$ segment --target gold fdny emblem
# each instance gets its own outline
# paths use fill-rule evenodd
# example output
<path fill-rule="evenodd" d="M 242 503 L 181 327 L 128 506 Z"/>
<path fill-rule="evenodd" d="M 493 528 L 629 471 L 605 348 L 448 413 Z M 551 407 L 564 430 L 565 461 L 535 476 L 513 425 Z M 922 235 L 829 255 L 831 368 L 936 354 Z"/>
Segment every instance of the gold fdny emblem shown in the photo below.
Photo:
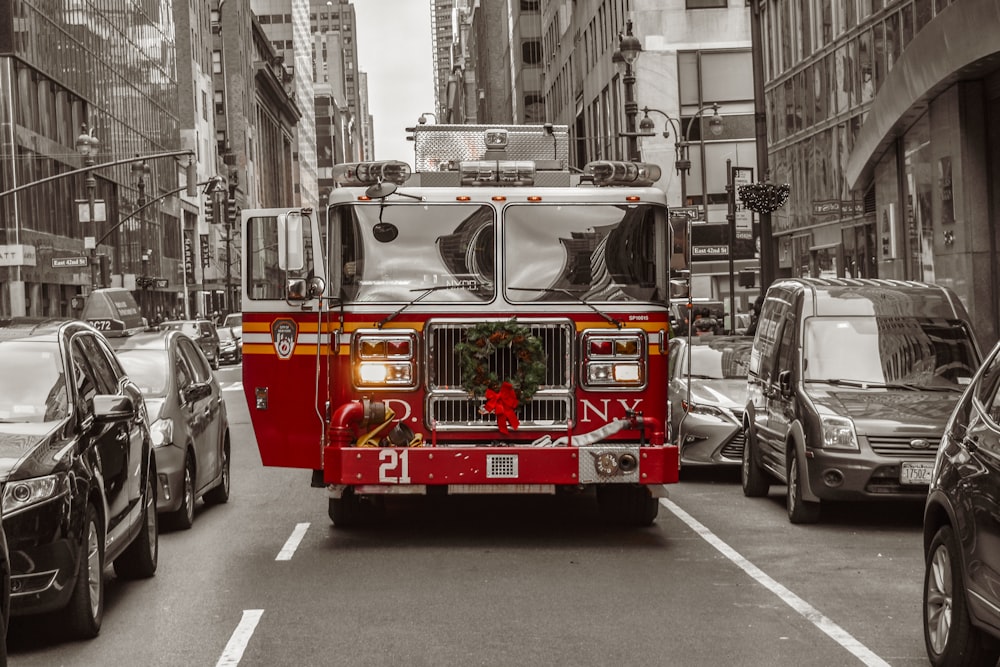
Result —
<path fill-rule="evenodd" d="M 273 343 L 279 359 L 289 359 L 292 355 L 296 344 L 297 330 L 297 326 L 294 320 L 288 319 L 279 319 L 272 323 L 271 330 Z"/>

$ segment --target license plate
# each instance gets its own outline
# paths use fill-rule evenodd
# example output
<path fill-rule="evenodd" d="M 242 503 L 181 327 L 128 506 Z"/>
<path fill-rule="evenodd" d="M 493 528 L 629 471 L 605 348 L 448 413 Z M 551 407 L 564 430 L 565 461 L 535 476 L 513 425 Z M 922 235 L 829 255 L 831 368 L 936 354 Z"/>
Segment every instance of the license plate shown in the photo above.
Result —
<path fill-rule="evenodd" d="M 934 464 L 931 462 L 905 462 L 901 463 L 900 484 L 921 485 L 928 485 L 932 477 Z"/>

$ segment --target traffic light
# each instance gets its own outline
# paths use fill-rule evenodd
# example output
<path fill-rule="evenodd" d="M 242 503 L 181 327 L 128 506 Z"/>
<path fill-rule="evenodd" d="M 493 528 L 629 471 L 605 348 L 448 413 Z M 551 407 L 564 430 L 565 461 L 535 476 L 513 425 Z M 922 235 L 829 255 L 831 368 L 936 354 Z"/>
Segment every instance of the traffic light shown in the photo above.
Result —
<path fill-rule="evenodd" d="M 226 225 L 235 225 L 237 222 L 237 210 L 236 199 L 231 191 L 229 196 L 226 201 Z"/>
<path fill-rule="evenodd" d="M 205 219 L 208 224 L 213 224 L 215 221 L 215 198 L 214 193 L 210 193 L 205 196 L 204 202 L 205 212 Z"/>

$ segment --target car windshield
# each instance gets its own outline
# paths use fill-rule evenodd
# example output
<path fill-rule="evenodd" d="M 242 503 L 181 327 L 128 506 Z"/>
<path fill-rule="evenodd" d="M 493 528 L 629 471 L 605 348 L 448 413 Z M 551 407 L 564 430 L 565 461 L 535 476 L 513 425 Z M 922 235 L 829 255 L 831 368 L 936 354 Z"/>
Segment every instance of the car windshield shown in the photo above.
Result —
<path fill-rule="evenodd" d="M 707 344 L 697 344 L 691 345 L 691 354 L 690 365 L 692 377 L 707 379 L 746 379 L 748 370 L 750 353 L 753 341 L 749 338 L 744 341 L 734 341 L 714 340 Z"/>
<path fill-rule="evenodd" d="M 233 330 L 228 327 L 223 327 L 218 329 L 218 335 L 220 339 L 220 342 L 231 340 L 235 340 L 236 336 Z"/>
<path fill-rule="evenodd" d="M 226 327 L 238 326 L 242 325 L 242 314 L 229 314 L 224 318 L 223 326 Z"/>
<path fill-rule="evenodd" d="M 165 350 L 118 350 L 118 356 L 127 374 L 145 396 L 162 396 L 166 394 L 168 378 L 169 358 Z"/>
<path fill-rule="evenodd" d="M 0 344 L 0 366 L 3 370 L 3 378 L 0 382 L 0 422 L 47 422 L 65 418 L 69 412 L 69 398 L 59 351 L 56 344 L 25 341 L 10 341 Z"/>
<path fill-rule="evenodd" d="M 855 317 L 812 317 L 805 320 L 803 354 L 804 380 L 906 385 L 913 388 L 968 385 L 978 365 L 977 356 L 967 328 L 961 321 L 932 318 L 859 316 Z"/>

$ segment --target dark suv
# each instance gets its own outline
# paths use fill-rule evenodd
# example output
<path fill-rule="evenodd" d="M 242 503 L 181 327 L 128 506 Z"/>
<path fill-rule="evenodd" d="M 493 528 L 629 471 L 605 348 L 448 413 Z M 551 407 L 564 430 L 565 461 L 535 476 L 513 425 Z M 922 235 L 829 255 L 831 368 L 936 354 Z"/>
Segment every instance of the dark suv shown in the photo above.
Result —
<path fill-rule="evenodd" d="M 138 387 L 129 379 L 104 336 L 88 323 L 75 321 L 22 321 L 0 326 L 0 480 L 2 484 L 3 526 L 9 546 L 11 574 L 11 612 L 16 615 L 52 612 L 59 616 L 54 622 L 74 637 L 87 638 L 98 635 L 104 612 L 104 566 L 111 561 L 119 578 L 151 577 L 156 571 L 158 555 L 158 529 L 156 507 L 156 471 L 144 400 Z"/>
<path fill-rule="evenodd" d="M 926 567 L 923 598 L 924 637 L 928 656 L 933 665 L 996 665 L 1000 654 L 1000 476 L 1000 347 L 999 343 L 993 350 L 958 403 L 946 425 L 937 453 L 930 488 L 925 507 L 923 537 Z"/>
<path fill-rule="evenodd" d="M 180 330 L 194 340 L 205 354 L 214 370 L 218 370 L 220 365 L 220 340 L 216 326 L 210 320 L 197 319 L 193 320 L 185 320 L 167 321 L 162 324 L 162 328 Z"/>

